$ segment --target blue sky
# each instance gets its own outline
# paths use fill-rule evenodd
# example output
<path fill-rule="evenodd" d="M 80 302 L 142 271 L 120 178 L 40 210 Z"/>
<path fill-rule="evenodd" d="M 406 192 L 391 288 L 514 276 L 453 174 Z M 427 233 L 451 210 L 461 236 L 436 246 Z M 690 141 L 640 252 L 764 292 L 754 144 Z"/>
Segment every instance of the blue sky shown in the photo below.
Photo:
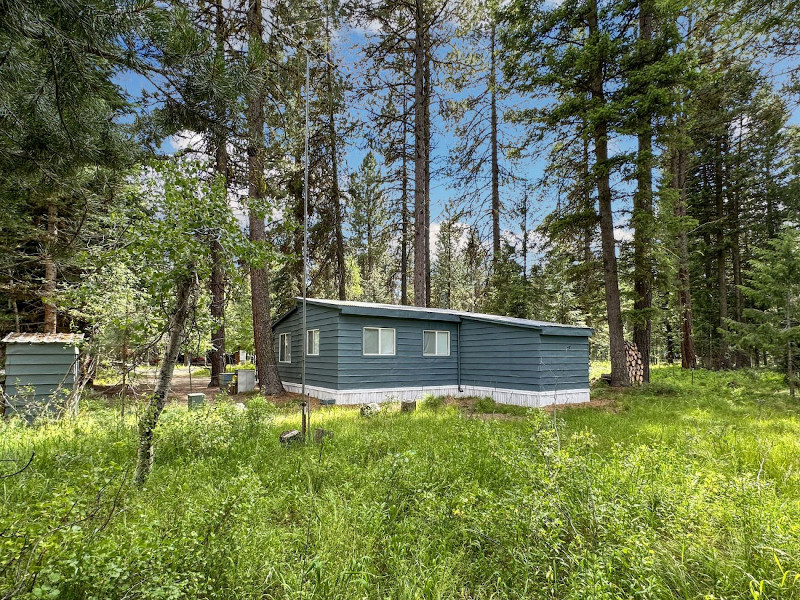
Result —
<path fill-rule="evenodd" d="M 346 72 L 358 78 L 359 60 L 367 34 L 362 30 L 350 29 L 339 32 L 336 53 L 338 57 L 337 62 Z M 458 197 L 458 192 L 442 174 L 433 174 L 431 182 L 431 215 L 435 230 L 447 203 Z M 452 133 L 435 108 L 432 113 L 434 167 L 445 162 L 454 142 Z M 628 237 L 626 212 L 629 204 L 630 186 L 618 175 L 613 183 L 618 200 L 615 207 L 618 215 L 614 222 L 619 226 L 618 237 L 623 239 Z M 344 164 L 341 173 L 343 182 L 347 181 L 348 174 L 358 168 L 367 150 L 363 139 L 350 139 L 344 154 Z M 133 99 L 140 98 L 143 91 L 151 91 L 153 86 L 145 77 L 125 72 L 117 77 L 117 81 Z M 528 227 L 534 226 L 553 208 L 555 200 L 552 196 L 539 196 L 535 194 L 531 197 L 532 204 Z M 515 167 L 516 173 L 527 181 L 534 182 L 541 177 L 545 163 L 543 158 L 520 161 Z M 785 72 L 796 65 L 789 61 L 773 64 L 771 72 L 776 86 L 786 81 Z M 611 140 L 611 152 L 629 151 L 635 147 L 635 139 L 617 137 Z M 365 110 L 351 99 L 347 107 L 352 118 L 364 120 Z M 506 217 L 502 227 L 510 233 L 519 231 L 517 219 Z M 794 104 L 789 125 L 800 125 L 800 108 Z M 520 192 L 503 188 L 504 201 L 510 204 Z M 179 144 L 173 140 L 167 140 L 161 149 L 167 153 L 174 152 Z M 525 98 L 514 98 L 515 104 L 525 104 Z M 510 126 L 501 124 L 506 129 Z"/>

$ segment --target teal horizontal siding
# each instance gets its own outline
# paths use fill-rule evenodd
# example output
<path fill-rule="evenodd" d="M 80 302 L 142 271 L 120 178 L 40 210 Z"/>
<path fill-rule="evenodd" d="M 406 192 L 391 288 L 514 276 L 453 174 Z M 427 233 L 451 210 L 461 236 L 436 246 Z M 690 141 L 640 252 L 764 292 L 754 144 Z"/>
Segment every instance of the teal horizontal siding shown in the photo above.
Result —
<path fill-rule="evenodd" d="M 338 311 L 334 308 L 308 304 L 306 320 L 307 329 L 320 329 L 320 355 L 306 357 L 306 384 L 336 389 L 338 381 Z M 291 364 L 278 362 L 278 371 L 283 381 L 301 383 L 302 377 L 302 309 L 299 305 L 298 308 L 275 328 L 275 356 L 277 361 L 281 333 L 291 333 Z"/>
<path fill-rule="evenodd" d="M 446 321 L 355 315 L 341 315 L 339 329 L 339 389 L 362 389 L 451 385 L 456 385 L 458 368 L 456 358 L 457 336 L 457 323 Z M 395 356 L 363 356 L 363 327 L 382 327 L 395 329 Z M 423 356 L 423 334 L 424 330 L 450 331 L 450 356 Z"/>
<path fill-rule="evenodd" d="M 588 338 L 582 338 L 566 335 L 541 335 L 540 360 L 541 364 L 540 383 L 542 391 L 574 389 L 589 389 L 589 349 Z"/>
<path fill-rule="evenodd" d="M 40 365 L 44 364 L 68 367 L 76 361 L 77 356 L 73 354 L 34 354 L 30 353 L 18 354 L 8 354 L 6 358 L 6 365 Z"/>
<path fill-rule="evenodd" d="M 38 355 L 54 357 L 55 356 L 70 356 L 74 357 L 77 353 L 77 347 L 60 344 L 30 343 L 8 343 L 6 346 L 6 352 L 7 356 L 22 355 Z"/>
<path fill-rule="evenodd" d="M 8 397 L 8 403 L 13 409 L 24 410 L 28 404 L 45 405 L 57 394 L 57 399 L 61 400 L 72 392 L 77 371 L 78 351 L 75 346 L 56 344 L 9 343 L 6 347 L 6 380 L 5 393 Z"/>
<path fill-rule="evenodd" d="M 307 357 L 307 384 L 343 390 L 438 386 L 453 386 L 459 383 L 458 370 L 459 324 L 452 319 L 440 319 L 424 313 L 421 318 L 410 317 L 408 312 L 377 309 L 357 314 L 331 306 L 308 304 L 308 329 L 320 329 L 320 357 Z M 550 326 L 545 334 L 535 328 L 464 317 L 460 324 L 461 384 L 528 391 L 544 391 L 588 388 L 588 329 L 583 336 L 577 331 L 564 331 Z M 302 351 L 301 312 L 298 308 L 275 327 L 276 356 L 280 333 L 292 332 L 292 364 L 279 363 L 278 368 L 283 380 L 299 384 Z M 392 327 L 396 334 L 395 356 L 363 356 L 363 331 L 364 327 Z M 423 330 L 445 330 L 450 332 L 450 357 L 430 357 L 422 355 Z"/>
<path fill-rule="evenodd" d="M 503 324 L 465 319 L 461 326 L 462 336 L 462 383 L 468 385 L 534 391 L 538 390 L 538 359 L 539 335 L 535 329 L 516 327 Z"/>

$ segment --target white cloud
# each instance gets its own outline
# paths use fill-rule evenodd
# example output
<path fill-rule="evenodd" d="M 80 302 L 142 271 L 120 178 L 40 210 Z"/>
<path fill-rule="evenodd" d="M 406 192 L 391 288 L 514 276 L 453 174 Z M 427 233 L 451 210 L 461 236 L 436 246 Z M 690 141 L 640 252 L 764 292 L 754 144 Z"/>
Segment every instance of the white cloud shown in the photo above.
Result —
<path fill-rule="evenodd" d="M 200 151 L 203 147 L 203 142 L 204 142 L 202 134 L 188 130 L 183 130 L 169 138 L 169 143 L 178 151 L 189 149 Z"/>
<path fill-rule="evenodd" d="M 616 226 L 614 229 L 614 236 L 616 241 L 621 243 L 626 242 L 631 242 L 633 239 L 633 230 L 628 227 L 622 226 Z"/>

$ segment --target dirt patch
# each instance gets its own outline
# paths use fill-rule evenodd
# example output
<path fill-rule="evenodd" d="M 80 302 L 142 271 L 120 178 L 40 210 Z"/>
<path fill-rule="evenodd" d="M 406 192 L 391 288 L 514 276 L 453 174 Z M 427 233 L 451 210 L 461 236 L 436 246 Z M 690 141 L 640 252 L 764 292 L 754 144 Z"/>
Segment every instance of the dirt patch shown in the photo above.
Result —
<path fill-rule="evenodd" d="M 523 415 L 514 415 L 502 413 L 481 413 L 469 412 L 465 415 L 469 418 L 477 419 L 487 421 L 492 421 L 496 420 L 503 421 L 510 421 L 523 420 L 527 417 Z"/>
<path fill-rule="evenodd" d="M 608 398 L 592 398 L 589 402 L 581 403 L 571 403 L 566 405 L 562 404 L 556 406 L 550 405 L 543 408 L 547 413 L 552 413 L 555 408 L 562 410 L 565 408 L 590 408 L 605 409 L 610 412 L 617 413 L 623 410 L 618 404 L 616 399 Z"/>

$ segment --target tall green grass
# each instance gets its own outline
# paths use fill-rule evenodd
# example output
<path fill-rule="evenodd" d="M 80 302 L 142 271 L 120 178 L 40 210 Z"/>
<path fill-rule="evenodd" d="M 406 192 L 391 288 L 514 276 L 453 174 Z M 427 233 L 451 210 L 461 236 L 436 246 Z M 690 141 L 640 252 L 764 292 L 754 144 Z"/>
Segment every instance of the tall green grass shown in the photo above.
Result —
<path fill-rule="evenodd" d="M 16 588 L 19 598 L 481 598 L 800 598 L 800 405 L 790 402 L 777 375 L 753 372 L 688 374 L 662 367 L 649 388 L 618 393 L 599 386 L 592 395 L 610 401 L 602 408 L 559 408 L 556 414 L 536 410 L 487 420 L 450 406 L 408 414 L 389 409 L 368 420 L 344 406 L 314 411 L 311 422 L 335 433 L 323 446 L 281 447 L 278 432 L 298 426 L 297 409 L 276 409 L 258 399 L 246 413 L 226 404 L 191 413 L 178 406 L 168 407 L 158 432 L 156 465 L 145 489 L 137 490 L 128 483 L 135 451 L 134 419 L 122 423 L 110 409 L 94 407 L 72 421 L 27 427 L 12 423 L 0 426 L 0 455 L 3 474 L 22 466 L 35 450 L 32 465 L 17 476 L 0 479 L 0 597 Z"/>

